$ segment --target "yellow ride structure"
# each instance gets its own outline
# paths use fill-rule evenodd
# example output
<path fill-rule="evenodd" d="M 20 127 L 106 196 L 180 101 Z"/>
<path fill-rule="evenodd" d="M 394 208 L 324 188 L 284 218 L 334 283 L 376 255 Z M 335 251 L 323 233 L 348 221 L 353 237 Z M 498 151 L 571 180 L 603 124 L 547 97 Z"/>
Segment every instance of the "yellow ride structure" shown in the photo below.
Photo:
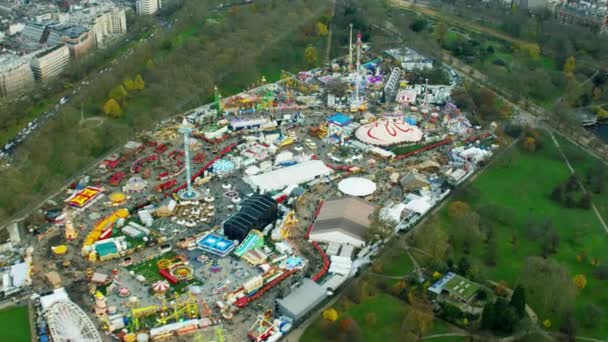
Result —
<path fill-rule="evenodd" d="M 283 239 L 287 239 L 291 236 L 294 229 L 294 228 L 298 222 L 295 211 L 293 210 L 286 214 L 286 216 L 280 228 L 280 232 Z"/>

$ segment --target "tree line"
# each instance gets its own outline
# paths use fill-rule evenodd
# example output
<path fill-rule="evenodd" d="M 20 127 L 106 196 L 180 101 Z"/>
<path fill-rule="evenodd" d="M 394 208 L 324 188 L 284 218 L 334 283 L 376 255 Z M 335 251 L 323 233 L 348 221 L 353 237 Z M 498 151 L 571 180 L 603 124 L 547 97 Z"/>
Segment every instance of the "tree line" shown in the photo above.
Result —
<path fill-rule="evenodd" d="M 13 167 L 3 170 L 0 179 L 0 219 L 6 219 L 57 188 L 94 160 L 133 137 L 133 131 L 150 129 L 158 120 L 210 101 L 213 94 L 213 86 L 218 85 L 224 94 L 233 93 L 270 74 L 279 75 L 281 69 L 300 70 L 306 66 L 304 51 L 308 45 L 318 45 L 322 37 L 318 34 L 306 34 L 305 28 L 313 27 L 313 33 L 317 24 L 327 12 L 328 4 L 320 0 L 310 1 L 297 0 L 288 2 L 271 0 L 231 9 L 227 11 L 209 13 L 210 1 L 185 1 L 182 7 L 174 12 L 170 28 L 157 30 L 154 37 L 137 46 L 132 54 L 114 64 L 112 71 L 103 73 L 91 84 L 70 100 L 53 119 L 32 135 L 16 153 Z M 81 112 L 86 117 L 104 116 L 104 106 L 110 98 L 119 103 L 122 114 L 117 118 L 107 119 L 98 127 L 79 126 Z M 131 80 L 139 74 L 145 85 L 143 89 L 131 92 L 125 97 L 123 92 L 129 85 L 125 80 L 125 74 Z M 116 112 L 115 104 L 107 108 L 109 113 Z"/>

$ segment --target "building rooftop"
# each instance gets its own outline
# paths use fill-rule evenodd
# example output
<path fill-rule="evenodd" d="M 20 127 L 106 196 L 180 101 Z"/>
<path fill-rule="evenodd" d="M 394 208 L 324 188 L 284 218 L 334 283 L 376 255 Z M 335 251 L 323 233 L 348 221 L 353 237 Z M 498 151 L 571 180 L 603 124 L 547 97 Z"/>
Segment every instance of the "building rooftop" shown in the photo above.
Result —
<path fill-rule="evenodd" d="M 322 206 L 318 216 L 314 224 L 313 235 L 326 232 L 339 231 L 345 234 L 350 235 L 360 240 L 364 240 L 366 230 L 370 223 L 370 217 L 374 210 L 372 205 L 361 199 L 354 197 L 349 197 L 345 198 L 326 201 Z"/>
<path fill-rule="evenodd" d="M 301 285 L 296 288 L 287 296 L 281 299 L 277 299 L 277 303 L 279 304 L 293 314 L 298 317 L 306 313 L 312 303 L 316 303 L 326 297 L 326 290 L 322 287 L 310 279 L 304 278 Z"/>
<path fill-rule="evenodd" d="M 480 288 L 479 285 L 463 277 L 452 272 L 449 272 L 427 289 L 436 294 L 440 294 L 445 291 L 450 295 L 464 301 L 469 301 L 477 292 Z"/>
<path fill-rule="evenodd" d="M 81 26 L 70 26 L 61 30 L 62 35 L 65 36 L 69 37 L 70 39 L 74 39 L 78 38 L 83 34 L 89 31 L 89 29 L 85 27 Z"/>
<path fill-rule="evenodd" d="M 21 65 L 29 63 L 29 56 L 21 56 L 11 53 L 6 53 L 1 55 L 0 56 L 0 72 L 8 71 L 8 70 L 16 68 L 21 66 Z"/>
<path fill-rule="evenodd" d="M 35 54 L 35 57 L 38 58 L 42 57 L 50 53 L 63 47 L 65 45 L 61 44 L 57 44 L 59 45 L 56 45 L 47 49 L 41 51 Z"/>

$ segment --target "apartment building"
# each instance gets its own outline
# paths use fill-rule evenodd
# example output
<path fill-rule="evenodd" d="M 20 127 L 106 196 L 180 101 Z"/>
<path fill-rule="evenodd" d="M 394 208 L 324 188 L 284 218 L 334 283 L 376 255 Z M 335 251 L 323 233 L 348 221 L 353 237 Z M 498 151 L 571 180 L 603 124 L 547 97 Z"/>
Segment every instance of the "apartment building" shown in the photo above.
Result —
<path fill-rule="evenodd" d="M 35 55 L 31 62 L 31 66 L 35 79 L 43 81 L 61 74 L 65 69 L 70 59 L 70 52 L 68 46 L 64 45 L 58 45 L 43 51 Z"/>
<path fill-rule="evenodd" d="M 91 33 L 89 29 L 85 27 L 79 26 L 71 26 L 64 28 L 61 32 L 61 41 L 68 47 L 71 57 L 76 59 L 81 57 L 90 51 L 93 46 L 93 38 L 91 37 Z"/>
<path fill-rule="evenodd" d="M 159 11 L 158 10 L 162 8 L 164 0 L 137 0 L 136 2 L 136 6 L 137 14 L 142 15 L 150 15 L 154 14 Z"/>
<path fill-rule="evenodd" d="M 34 77 L 30 67 L 29 58 L 7 54 L 0 57 L 0 98 L 6 98 L 20 93 L 34 83 Z"/>
<path fill-rule="evenodd" d="M 124 35 L 127 31 L 126 13 L 124 8 L 113 8 L 101 12 L 91 19 L 90 24 L 91 32 L 95 43 L 98 48 L 103 48 L 109 42 L 115 38 Z"/>

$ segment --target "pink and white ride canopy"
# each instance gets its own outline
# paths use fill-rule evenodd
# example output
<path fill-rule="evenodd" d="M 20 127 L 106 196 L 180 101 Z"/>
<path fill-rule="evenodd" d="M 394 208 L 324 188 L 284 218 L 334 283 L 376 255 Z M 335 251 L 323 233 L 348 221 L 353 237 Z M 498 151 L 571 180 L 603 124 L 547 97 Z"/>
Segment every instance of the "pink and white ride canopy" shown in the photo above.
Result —
<path fill-rule="evenodd" d="M 409 142 L 416 142 L 421 140 L 423 136 L 422 131 L 416 126 L 411 125 L 403 121 L 391 121 L 383 119 L 379 120 L 359 127 L 356 132 L 356 138 L 365 143 L 373 145 L 385 146 Z"/>

